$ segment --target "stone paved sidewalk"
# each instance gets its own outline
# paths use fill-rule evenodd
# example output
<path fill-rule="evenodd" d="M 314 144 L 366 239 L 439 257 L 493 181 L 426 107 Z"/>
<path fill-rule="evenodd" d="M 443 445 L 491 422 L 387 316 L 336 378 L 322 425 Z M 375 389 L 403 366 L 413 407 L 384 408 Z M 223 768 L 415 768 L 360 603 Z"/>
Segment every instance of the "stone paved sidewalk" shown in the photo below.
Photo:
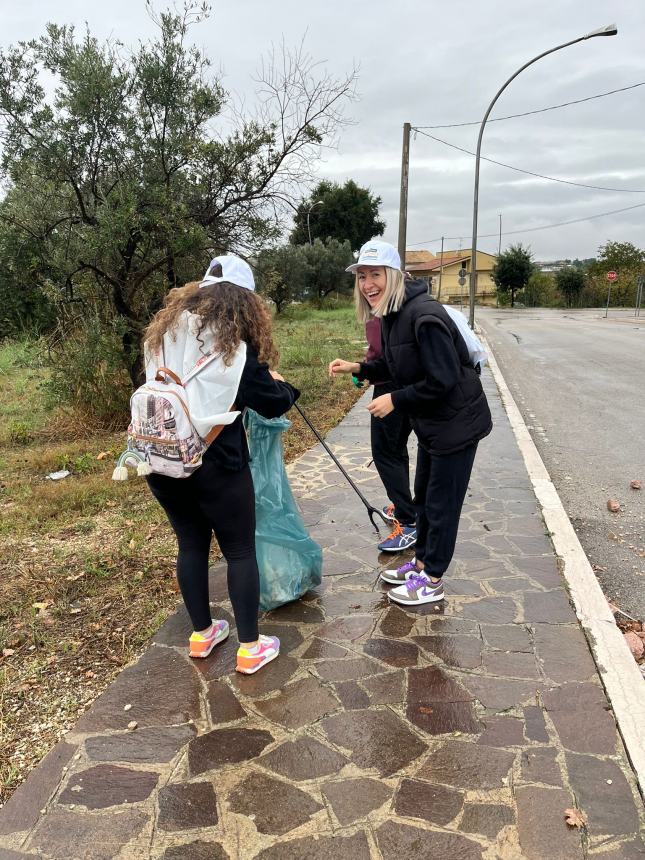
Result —
<path fill-rule="evenodd" d="M 446 603 L 407 611 L 389 603 L 378 581 L 379 565 L 402 559 L 377 557 L 373 533 L 359 501 L 317 445 L 291 468 L 292 481 L 311 531 L 324 548 L 324 582 L 316 592 L 265 617 L 261 629 L 280 635 L 284 653 L 269 669 L 249 678 L 234 673 L 235 635 L 204 662 L 190 662 L 185 651 L 189 626 L 183 610 L 167 621 L 139 662 L 124 671 L 0 811 L 0 859 L 34 857 L 62 860 L 140 858 L 171 860 L 302 860 L 400 858 L 571 860 L 588 856 L 616 860 L 645 856 L 639 833 L 640 800 L 590 653 L 571 606 L 523 464 L 491 378 L 485 378 L 496 425 L 494 432 L 481 446 L 463 514 L 456 556 L 448 576 Z M 328 437 L 372 501 L 385 500 L 369 454 L 365 400 Z M 231 618 L 222 567 L 212 570 L 214 616 Z M 576 805 L 587 814 L 587 828 L 567 827 L 563 811 Z"/>

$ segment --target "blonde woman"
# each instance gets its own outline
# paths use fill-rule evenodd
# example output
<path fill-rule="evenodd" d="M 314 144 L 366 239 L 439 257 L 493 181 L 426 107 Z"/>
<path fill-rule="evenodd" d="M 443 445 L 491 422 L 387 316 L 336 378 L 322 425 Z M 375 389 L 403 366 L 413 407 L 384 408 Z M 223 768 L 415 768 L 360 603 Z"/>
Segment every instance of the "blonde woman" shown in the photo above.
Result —
<path fill-rule="evenodd" d="M 379 360 L 357 363 L 337 358 L 329 364 L 329 376 L 348 372 L 360 379 L 375 380 L 391 377 L 397 389 L 373 399 L 368 408 L 372 416 L 382 420 L 396 410 L 408 416 L 418 440 L 417 468 L 414 485 L 414 501 L 416 512 L 416 558 L 396 570 L 386 570 L 380 575 L 384 582 L 397 586 L 389 592 L 390 599 L 402 605 L 418 605 L 444 599 L 443 577 L 453 557 L 461 511 L 479 441 L 490 433 L 492 425 L 491 415 L 479 376 L 470 359 L 467 347 L 455 324 L 441 304 L 429 296 L 425 282 L 405 280 L 396 248 L 385 242 L 374 240 L 362 246 L 357 262 L 347 269 L 355 274 L 355 298 L 358 320 L 364 323 L 372 314 L 381 320 L 383 354 Z"/>

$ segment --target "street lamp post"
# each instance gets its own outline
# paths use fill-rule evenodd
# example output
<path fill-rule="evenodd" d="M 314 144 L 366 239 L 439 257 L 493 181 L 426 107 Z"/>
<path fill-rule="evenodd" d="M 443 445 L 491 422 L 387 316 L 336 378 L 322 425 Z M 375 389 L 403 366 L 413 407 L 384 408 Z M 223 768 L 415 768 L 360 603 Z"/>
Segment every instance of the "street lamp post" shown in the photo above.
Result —
<path fill-rule="evenodd" d="M 484 128 L 494 105 L 502 93 L 513 80 L 524 70 L 542 58 L 548 55 L 582 41 L 601 36 L 614 36 L 618 33 L 616 25 L 612 24 L 557 46 L 538 55 L 520 67 L 503 85 L 498 91 L 488 107 L 481 124 L 479 132 L 476 155 L 473 212 L 473 222 L 471 252 L 470 291 L 469 326 L 474 328 L 474 314 L 476 283 L 477 257 L 478 195 L 479 190 L 480 156 Z"/>
<path fill-rule="evenodd" d="M 309 242 L 310 246 L 312 246 L 312 240 L 310 228 L 310 214 L 313 209 L 318 205 L 323 205 L 323 201 L 319 200 L 314 203 L 307 211 L 307 226 Z"/>

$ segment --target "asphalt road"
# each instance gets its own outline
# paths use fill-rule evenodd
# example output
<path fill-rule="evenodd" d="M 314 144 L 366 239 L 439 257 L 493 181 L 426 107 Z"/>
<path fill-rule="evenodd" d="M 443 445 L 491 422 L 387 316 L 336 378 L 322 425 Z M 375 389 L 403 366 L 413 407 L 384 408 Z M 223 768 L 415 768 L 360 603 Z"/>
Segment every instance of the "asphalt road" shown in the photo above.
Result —
<path fill-rule="evenodd" d="M 492 347 L 498 363 L 606 595 L 623 611 L 645 620 L 645 308 L 638 320 L 632 311 L 610 311 L 606 320 L 603 310 L 564 311 L 522 309 L 518 310 L 477 308 L 476 317 Z M 610 498 L 621 502 L 620 513 L 610 513 L 606 507 Z M 638 491 L 629 488 L 631 479 L 641 479 L 644 488 Z"/>

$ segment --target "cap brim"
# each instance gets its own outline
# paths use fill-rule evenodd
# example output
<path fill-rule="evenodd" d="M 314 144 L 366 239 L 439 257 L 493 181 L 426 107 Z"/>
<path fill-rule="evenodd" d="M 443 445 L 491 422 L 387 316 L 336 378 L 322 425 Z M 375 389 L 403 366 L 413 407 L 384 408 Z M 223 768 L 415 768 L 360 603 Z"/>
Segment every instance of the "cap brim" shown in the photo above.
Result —
<path fill-rule="evenodd" d="M 212 285 L 223 282 L 225 279 L 222 277 L 218 277 L 206 275 L 202 280 L 199 285 L 201 287 Z"/>
<path fill-rule="evenodd" d="M 346 272 L 356 274 L 357 270 L 362 267 L 370 268 L 389 268 L 395 271 L 401 271 L 400 268 L 390 264 L 381 262 L 375 263 L 367 262 L 357 263 L 353 264 L 345 269 Z"/>

